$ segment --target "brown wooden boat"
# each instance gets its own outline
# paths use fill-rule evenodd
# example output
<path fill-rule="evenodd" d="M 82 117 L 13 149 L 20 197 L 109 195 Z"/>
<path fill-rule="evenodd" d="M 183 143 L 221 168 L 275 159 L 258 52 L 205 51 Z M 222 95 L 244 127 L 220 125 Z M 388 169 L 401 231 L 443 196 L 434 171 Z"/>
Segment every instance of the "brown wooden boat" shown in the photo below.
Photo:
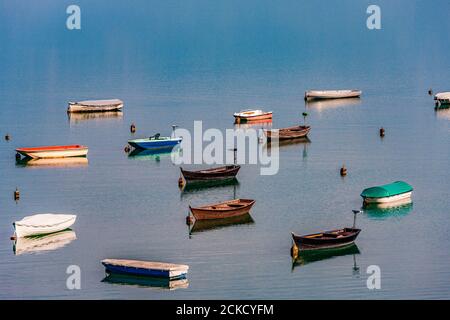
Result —
<path fill-rule="evenodd" d="M 229 165 L 225 166 L 207 169 L 202 170 L 192 171 L 185 170 L 180 167 L 181 173 L 183 177 L 186 182 L 195 181 L 204 181 L 217 180 L 234 179 L 240 169 L 240 165 Z"/>
<path fill-rule="evenodd" d="M 285 140 L 296 139 L 306 137 L 310 130 L 310 126 L 294 126 L 290 127 L 278 129 L 278 136 L 279 140 Z M 269 142 L 271 140 L 273 135 L 275 135 L 275 131 L 271 130 L 264 130 L 264 131 Z"/>
<path fill-rule="evenodd" d="M 197 221 L 198 220 L 217 219 L 221 219 L 239 216 L 248 213 L 254 204 L 256 200 L 248 199 L 236 199 L 228 201 L 194 208 L 189 206 L 190 210 Z"/>
<path fill-rule="evenodd" d="M 356 221 L 356 215 L 362 211 L 356 210 L 352 210 L 354 214 L 354 221 L 352 227 L 346 227 L 341 229 L 331 230 L 313 234 L 303 235 L 297 235 L 292 232 L 292 236 L 295 246 L 297 246 L 299 250 L 307 250 L 328 249 L 337 248 L 351 244 L 355 241 L 361 230 L 355 227 Z"/>
<path fill-rule="evenodd" d="M 361 230 L 354 228 L 343 228 L 334 230 L 326 231 L 319 233 L 306 235 L 302 236 L 292 233 L 293 240 L 300 250 L 326 249 L 342 247 L 350 244 L 354 242 Z"/>

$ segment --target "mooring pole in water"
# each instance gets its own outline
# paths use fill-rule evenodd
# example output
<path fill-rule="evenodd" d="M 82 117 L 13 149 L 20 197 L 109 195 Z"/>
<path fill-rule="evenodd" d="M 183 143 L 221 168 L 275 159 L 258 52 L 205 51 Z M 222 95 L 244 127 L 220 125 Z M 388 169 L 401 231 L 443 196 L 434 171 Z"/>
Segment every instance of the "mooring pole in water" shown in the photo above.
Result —
<path fill-rule="evenodd" d="M 353 228 L 354 230 L 356 226 L 356 218 L 357 214 L 363 212 L 360 210 L 352 210 L 353 214 L 354 212 Z"/>
<path fill-rule="evenodd" d="M 382 126 L 379 131 L 379 133 L 380 137 L 384 137 L 385 135 L 385 130 Z"/>
<path fill-rule="evenodd" d="M 431 95 L 433 94 L 433 90 L 431 88 L 428 90 L 428 94 Z"/>
<path fill-rule="evenodd" d="M 172 137 L 175 138 L 176 136 L 175 135 L 175 131 L 178 126 L 179 125 L 172 125 Z"/>

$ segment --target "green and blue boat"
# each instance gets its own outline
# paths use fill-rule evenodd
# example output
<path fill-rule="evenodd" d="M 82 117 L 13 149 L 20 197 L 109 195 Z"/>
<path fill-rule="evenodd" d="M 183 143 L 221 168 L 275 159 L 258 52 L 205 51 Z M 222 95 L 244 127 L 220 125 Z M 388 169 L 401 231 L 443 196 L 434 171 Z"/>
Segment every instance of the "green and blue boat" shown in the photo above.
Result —
<path fill-rule="evenodd" d="M 403 181 L 397 181 L 392 183 L 384 185 L 367 188 L 362 191 L 361 196 L 363 198 L 364 204 L 377 203 L 377 204 L 398 202 L 402 202 L 411 198 L 413 187 L 407 183 Z"/>

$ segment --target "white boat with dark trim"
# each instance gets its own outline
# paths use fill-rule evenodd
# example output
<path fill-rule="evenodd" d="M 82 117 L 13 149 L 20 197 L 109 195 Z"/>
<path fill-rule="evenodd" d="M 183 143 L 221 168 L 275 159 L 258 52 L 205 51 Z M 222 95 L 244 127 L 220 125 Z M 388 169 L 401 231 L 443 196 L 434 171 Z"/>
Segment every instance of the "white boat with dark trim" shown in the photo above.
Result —
<path fill-rule="evenodd" d="M 332 99 L 351 98 L 360 97 L 363 91 L 359 90 L 310 90 L 305 92 L 305 100 L 314 99 Z"/>
<path fill-rule="evenodd" d="M 116 99 L 107 99 L 105 100 L 89 100 L 74 102 L 69 102 L 67 112 L 71 113 L 74 112 L 105 112 L 118 111 L 122 110 L 123 106 L 123 101 Z"/>
<path fill-rule="evenodd" d="M 436 99 L 436 106 L 439 107 L 442 105 L 445 105 L 446 107 L 450 107 L 450 92 L 440 92 L 442 93 L 437 93 L 434 98 L 435 101 Z"/>
<path fill-rule="evenodd" d="M 15 231 L 16 237 L 24 237 L 37 235 L 48 234 L 68 229 L 70 227 L 74 224 L 76 219 L 76 215 L 66 214 L 58 214 L 47 213 L 43 214 L 38 214 L 26 217 L 19 221 L 15 221 L 13 224 Z"/>

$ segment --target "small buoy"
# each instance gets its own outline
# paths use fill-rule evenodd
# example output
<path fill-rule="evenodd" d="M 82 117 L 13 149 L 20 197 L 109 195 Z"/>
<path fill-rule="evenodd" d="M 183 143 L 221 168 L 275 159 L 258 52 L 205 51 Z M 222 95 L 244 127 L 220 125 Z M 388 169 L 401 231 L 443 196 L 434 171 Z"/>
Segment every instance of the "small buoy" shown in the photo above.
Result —
<path fill-rule="evenodd" d="M 186 224 L 188 225 L 192 225 L 193 223 L 193 217 L 189 215 L 186 217 Z"/>
<path fill-rule="evenodd" d="M 16 161 L 20 161 L 21 159 L 21 155 L 18 153 L 17 152 L 15 156 L 16 160 Z"/>
<path fill-rule="evenodd" d="M 433 94 L 433 92 L 431 88 L 428 90 L 428 94 L 431 95 Z"/>
<path fill-rule="evenodd" d="M 136 127 L 134 123 L 132 123 L 130 127 L 130 129 L 131 133 L 135 133 L 136 129 Z"/>
<path fill-rule="evenodd" d="M 10 135 L 8 134 L 5 135 L 5 140 L 8 141 L 10 140 Z"/>
<path fill-rule="evenodd" d="M 380 137 L 384 137 L 385 135 L 385 130 L 382 126 L 382 129 L 381 127 L 379 131 Z"/>
<path fill-rule="evenodd" d="M 14 192 L 14 200 L 16 200 L 16 201 L 20 199 L 20 193 L 17 187 L 16 186 L 16 190 Z"/>
<path fill-rule="evenodd" d="M 124 149 L 125 153 L 129 153 L 131 150 L 130 146 L 128 145 L 126 145 Z"/>
<path fill-rule="evenodd" d="M 16 235 L 12 235 L 10 238 L 10 240 L 16 240 L 17 239 Z"/>
<path fill-rule="evenodd" d="M 346 176 L 347 174 L 347 167 L 346 169 L 345 165 L 343 165 L 340 170 L 340 175 L 342 176 Z"/>

